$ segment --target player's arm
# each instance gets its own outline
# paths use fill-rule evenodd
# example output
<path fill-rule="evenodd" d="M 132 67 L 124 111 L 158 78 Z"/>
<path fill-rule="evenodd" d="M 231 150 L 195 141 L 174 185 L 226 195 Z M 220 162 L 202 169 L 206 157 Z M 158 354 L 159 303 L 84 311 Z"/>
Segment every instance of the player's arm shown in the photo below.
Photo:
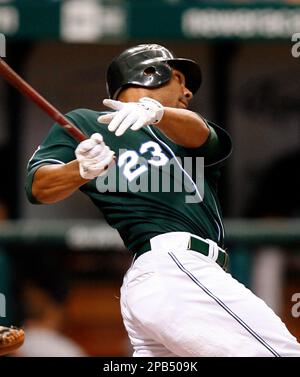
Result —
<path fill-rule="evenodd" d="M 210 131 L 205 122 L 199 115 L 189 110 L 181 109 L 176 108 L 164 107 L 164 111 L 162 119 L 154 125 L 158 128 L 171 140 L 176 144 L 180 145 L 187 148 L 196 148 L 202 146 L 206 141 L 209 135 Z"/>
<path fill-rule="evenodd" d="M 157 127 L 169 138 L 175 143 L 187 148 L 197 148 L 204 144 L 209 135 L 210 131 L 205 122 L 199 115 L 189 110 L 169 107 L 164 107 L 157 101 L 151 98 L 143 97 L 137 102 L 124 102 L 106 99 L 102 102 L 107 106 L 118 111 L 101 116 L 97 119 L 101 123 L 108 124 L 108 131 L 115 132 L 116 136 L 122 136 L 127 129 L 136 131 L 144 126 L 153 125 Z"/>
<path fill-rule="evenodd" d="M 81 186 L 89 181 L 89 180 L 82 178 L 79 172 L 79 162 L 75 160 L 65 164 L 49 164 L 40 166 L 35 172 L 32 184 L 32 195 L 39 203 L 48 204 L 54 203 L 64 199 L 71 195 Z"/>
<path fill-rule="evenodd" d="M 33 202 L 47 204 L 55 203 L 68 197 L 76 191 L 79 187 L 100 175 L 105 174 L 109 166 L 113 163 L 114 157 L 114 152 L 104 143 L 101 135 L 97 133 L 92 135 L 90 139 L 85 140 L 78 145 L 75 151 L 76 159 L 67 163 L 55 164 L 44 163 L 42 159 L 39 165 L 35 166 L 34 171 L 28 173 L 33 176 L 31 186 L 27 192 L 29 199 Z"/>

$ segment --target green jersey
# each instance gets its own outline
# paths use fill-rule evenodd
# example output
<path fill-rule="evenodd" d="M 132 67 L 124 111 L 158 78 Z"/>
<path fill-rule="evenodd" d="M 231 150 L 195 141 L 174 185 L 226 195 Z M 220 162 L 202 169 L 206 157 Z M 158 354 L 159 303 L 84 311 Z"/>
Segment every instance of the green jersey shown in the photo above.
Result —
<path fill-rule="evenodd" d="M 206 122 L 211 130 L 208 140 L 200 148 L 185 148 L 174 143 L 169 139 L 155 126 L 147 126 L 138 131 L 127 130 L 123 137 L 118 137 L 107 129 L 107 125 L 97 123 L 97 119 L 102 113 L 86 109 L 78 109 L 66 114 L 67 118 L 71 121 L 88 136 L 98 132 L 102 134 L 105 142 L 116 155 L 116 165 L 111 168 L 106 176 L 99 176 L 80 187 L 81 191 L 88 195 L 95 205 L 100 209 L 108 223 L 118 231 L 128 249 L 135 252 L 153 237 L 166 232 L 183 231 L 214 240 L 223 248 L 224 232 L 217 195 L 217 183 L 219 176 L 221 163 L 228 157 L 231 151 L 231 139 L 225 131 L 211 122 Z M 38 203 L 31 191 L 33 176 L 38 168 L 46 164 L 65 164 L 75 159 L 75 150 L 78 144 L 69 134 L 55 123 L 51 130 L 29 162 L 26 189 L 29 200 L 33 203 Z M 202 166 L 200 157 L 204 158 L 204 176 L 200 174 L 202 189 L 197 188 L 196 181 Z M 188 161 L 189 170 L 184 165 L 184 161 Z"/>

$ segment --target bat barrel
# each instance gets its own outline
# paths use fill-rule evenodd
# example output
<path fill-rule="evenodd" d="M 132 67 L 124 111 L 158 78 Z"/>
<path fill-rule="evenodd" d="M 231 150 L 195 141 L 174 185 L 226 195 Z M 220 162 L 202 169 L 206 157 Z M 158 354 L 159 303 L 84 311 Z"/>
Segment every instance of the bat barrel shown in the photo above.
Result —
<path fill-rule="evenodd" d="M 81 130 L 78 128 L 71 122 L 58 110 L 51 104 L 31 86 L 16 73 L 1 57 L 0 60 L 0 75 L 23 94 L 30 98 L 34 102 L 45 112 L 70 134 L 73 137 L 77 140 L 80 141 L 87 139 L 87 136 L 83 134 Z"/>

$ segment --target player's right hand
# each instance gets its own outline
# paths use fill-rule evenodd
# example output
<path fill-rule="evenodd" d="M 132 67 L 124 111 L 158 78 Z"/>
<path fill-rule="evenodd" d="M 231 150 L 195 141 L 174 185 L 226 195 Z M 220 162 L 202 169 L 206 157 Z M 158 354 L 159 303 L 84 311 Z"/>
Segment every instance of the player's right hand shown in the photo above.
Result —
<path fill-rule="evenodd" d="M 75 153 L 77 159 L 79 163 L 79 169 L 81 177 L 85 179 L 92 179 L 102 175 L 106 174 L 109 166 L 113 163 L 114 159 L 115 152 L 110 150 L 110 148 L 104 143 L 102 135 L 98 133 L 94 133 L 90 138 L 81 142 L 76 148 Z"/>

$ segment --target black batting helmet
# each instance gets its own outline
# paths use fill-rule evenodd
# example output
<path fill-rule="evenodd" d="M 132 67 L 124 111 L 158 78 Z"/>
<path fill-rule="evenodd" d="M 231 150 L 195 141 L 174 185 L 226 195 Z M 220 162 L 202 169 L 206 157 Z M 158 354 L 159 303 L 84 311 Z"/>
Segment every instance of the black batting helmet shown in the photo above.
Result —
<path fill-rule="evenodd" d="M 140 45 L 127 49 L 114 59 L 110 64 L 107 71 L 106 78 L 107 90 L 110 98 L 116 99 L 122 89 L 128 86 L 133 85 L 151 88 L 158 87 L 168 82 L 171 77 L 172 68 L 177 69 L 185 75 L 186 83 L 186 87 L 194 94 L 200 87 L 202 79 L 201 70 L 199 66 L 195 61 L 188 59 L 175 57 L 169 50 L 162 46 L 155 44 L 140 44 Z"/>

